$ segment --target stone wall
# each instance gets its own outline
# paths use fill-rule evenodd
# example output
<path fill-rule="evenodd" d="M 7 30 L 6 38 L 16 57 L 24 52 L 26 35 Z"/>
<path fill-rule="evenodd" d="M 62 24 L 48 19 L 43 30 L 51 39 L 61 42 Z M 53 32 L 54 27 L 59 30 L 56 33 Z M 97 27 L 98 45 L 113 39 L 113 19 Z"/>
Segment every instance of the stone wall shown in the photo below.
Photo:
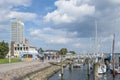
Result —
<path fill-rule="evenodd" d="M 28 76 L 27 76 L 22 80 L 46 80 L 51 76 L 60 70 L 60 66 L 51 66 L 47 68 L 34 74 L 32 74 Z"/>
<path fill-rule="evenodd" d="M 43 69 L 47 68 L 51 66 L 51 64 L 47 63 L 42 62 L 44 63 L 40 64 L 42 63 L 34 65 L 20 68 L 19 69 L 15 69 L 5 72 L 0 73 L 0 80 L 20 80 L 24 78 L 25 76 L 41 71 Z"/>
<path fill-rule="evenodd" d="M 42 62 L 44 63 L 40 64 L 42 63 L 34 65 L 20 68 L 18 69 L 16 69 L 2 73 L 0 73 L 0 80 L 46 80 L 55 73 L 59 71 L 57 70 L 60 70 L 61 69 L 60 64 L 56 64 L 46 63 Z"/>

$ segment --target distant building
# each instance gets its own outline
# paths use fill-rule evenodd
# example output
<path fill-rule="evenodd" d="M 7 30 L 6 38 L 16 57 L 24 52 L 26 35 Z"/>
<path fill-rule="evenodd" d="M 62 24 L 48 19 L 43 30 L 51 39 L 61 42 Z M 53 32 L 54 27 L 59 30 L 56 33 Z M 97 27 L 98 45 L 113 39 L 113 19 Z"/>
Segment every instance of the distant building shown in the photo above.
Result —
<path fill-rule="evenodd" d="M 59 51 L 57 50 L 47 50 L 44 52 L 42 52 L 46 55 L 52 55 L 56 56 L 59 55 Z"/>
<path fill-rule="evenodd" d="M 59 51 L 57 50 L 47 50 L 44 52 L 43 53 L 46 59 L 47 58 L 58 58 L 59 56 Z"/>

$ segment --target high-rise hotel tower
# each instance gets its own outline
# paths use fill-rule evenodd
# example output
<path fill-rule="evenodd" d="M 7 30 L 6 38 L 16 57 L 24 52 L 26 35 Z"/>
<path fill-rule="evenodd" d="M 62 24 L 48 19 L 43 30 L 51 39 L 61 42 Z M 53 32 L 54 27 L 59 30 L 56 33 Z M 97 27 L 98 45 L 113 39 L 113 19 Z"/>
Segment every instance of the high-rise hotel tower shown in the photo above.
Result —
<path fill-rule="evenodd" d="M 11 42 L 18 43 L 22 43 L 23 42 L 24 34 L 24 23 L 20 20 L 18 19 L 11 22 Z"/>
<path fill-rule="evenodd" d="M 13 20 L 11 23 L 11 35 L 10 33 L 11 39 L 11 48 L 10 53 L 11 51 L 11 56 L 14 56 L 15 48 L 15 44 L 22 44 L 23 43 L 24 35 L 24 23 L 19 19 L 15 19 L 17 20 Z"/>

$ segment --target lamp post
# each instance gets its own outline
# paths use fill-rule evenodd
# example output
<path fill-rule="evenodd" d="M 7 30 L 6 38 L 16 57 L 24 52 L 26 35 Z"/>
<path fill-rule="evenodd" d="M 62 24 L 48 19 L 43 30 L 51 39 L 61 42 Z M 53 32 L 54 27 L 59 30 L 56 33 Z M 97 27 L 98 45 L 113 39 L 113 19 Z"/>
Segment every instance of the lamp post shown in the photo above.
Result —
<path fill-rule="evenodd" d="M 9 55 L 8 53 L 9 57 L 9 63 L 11 63 L 11 50 L 9 48 Z"/>

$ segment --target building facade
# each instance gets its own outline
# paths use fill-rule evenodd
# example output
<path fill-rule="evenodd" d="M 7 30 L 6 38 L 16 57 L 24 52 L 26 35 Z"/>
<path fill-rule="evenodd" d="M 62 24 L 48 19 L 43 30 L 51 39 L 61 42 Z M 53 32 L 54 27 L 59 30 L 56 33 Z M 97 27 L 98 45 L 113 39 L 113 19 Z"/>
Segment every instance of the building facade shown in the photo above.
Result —
<path fill-rule="evenodd" d="M 11 42 L 20 43 L 22 43 L 24 38 L 24 24 L 21 20 L 17 19 L 19 20 L 15 20 L 11 22 Z"/>
<path fill-rule="evenodd" d="M 29 43 L 28 39 L 24 39 L 26 40 L 22 43 L 12 42 L 11 45 L 11 49 L 10 53 L 11 51 L 10 55 L 8 54 L 7 56 L 15 57 L 16 58 L 20 58 L 22 54 L 23 56 L 23 53 L 29 53 L 34 54 L 38 54 L 37 48 L 33 46 L 30 46 Z"/>
<path fill-rule="evenodd" d="M 20 57 L 22 52 L 28 52 L 29 45 L 28 47 L 26 44 L 22 43 L 15 43 L 14 46 L 14 50 L 13 48 L 14 52 L 14 57 Z"/>

